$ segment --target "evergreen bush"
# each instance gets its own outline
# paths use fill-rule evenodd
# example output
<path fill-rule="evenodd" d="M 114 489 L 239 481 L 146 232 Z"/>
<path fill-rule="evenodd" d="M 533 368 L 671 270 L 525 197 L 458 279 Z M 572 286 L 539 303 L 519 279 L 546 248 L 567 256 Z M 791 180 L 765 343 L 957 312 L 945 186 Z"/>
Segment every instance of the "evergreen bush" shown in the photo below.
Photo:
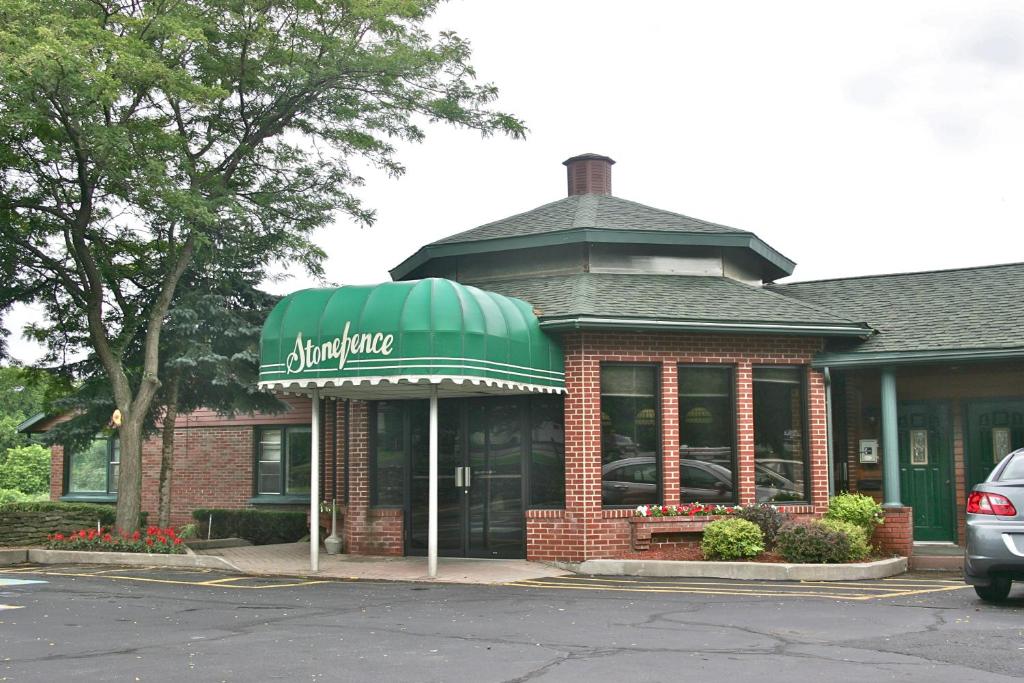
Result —
<path fill-rule="evenodd" d="M 192 514 L 198 528 L 198 537 L 206 538 L 211 513 L 213 517 L 211 538 L 242 538 L 256 545 L 295 542 L 302 538 L 308 531 L 306 512 L 299 511 L 273 511 L 254 509 L 195 509 Z"/>
<path fill-rule="evenodd" d="M 847 521 L 836 519 L 823 519 L 820 523 L 827 528 L 833 531 L 837 531 L 843 533 L 848 537 L 850 545 L 850 550 L 847 561 L 861 561 L 867 558 L 871 552 L 871 548 L 868 535 L 862 527 Z"/>
<path fill-rule="evenodd" d="M 764 551 L 764 539 L 760 528 L 753 522 L 736 518 L 729 518 L 713 522 L 705 528 L 701 543 L 701 548 L 705 559 L 714 560 L 720 559 L 725 560 L 755 557 Z"/>
<path fill-rule="evenodd" d="M 742 508 L 736 512 L 736 517 L 755 523 L 761 530 L 763 535 L 765 548 L 770 550 L 774 548 L 776 536 L 779 529 L 785 521 L 785 516 L 774 506 L 767 504 L 761 504 Z"/>
<path fill-rule="evenodd" d="M 876 526 L 884 523 L 884 512 L 881 506 L 874 499 L 867 495 L 852 493 L 841 493 L 830 500 L 826 518 L 844 521 L 854 524 L 862 528 L 870 540 Z"/>
<path fill-rule="evenodd" d="M 840 563 L 847 562 L 851 556 L 851 542 L 846 533 L 831 529 L 818 520 L 812 521 L 788 522 L 781 527 L 776 538 L 776 549 L 787 561 L 797 563 Z"/>

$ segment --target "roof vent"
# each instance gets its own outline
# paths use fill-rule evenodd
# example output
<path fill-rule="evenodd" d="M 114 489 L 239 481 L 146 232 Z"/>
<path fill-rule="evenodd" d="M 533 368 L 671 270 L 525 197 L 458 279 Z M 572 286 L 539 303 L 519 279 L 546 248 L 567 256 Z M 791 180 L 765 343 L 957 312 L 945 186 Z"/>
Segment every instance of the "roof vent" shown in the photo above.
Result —
<path fill-rule="evenodd" d="M 568 191 L 569 196 L 584 194 L 594 194 L 611 195 L 611 165 L 616 164 L 614 160 L 606 156 L 589 153 L 572 157 L 563 162 L 567 169 Z"/>

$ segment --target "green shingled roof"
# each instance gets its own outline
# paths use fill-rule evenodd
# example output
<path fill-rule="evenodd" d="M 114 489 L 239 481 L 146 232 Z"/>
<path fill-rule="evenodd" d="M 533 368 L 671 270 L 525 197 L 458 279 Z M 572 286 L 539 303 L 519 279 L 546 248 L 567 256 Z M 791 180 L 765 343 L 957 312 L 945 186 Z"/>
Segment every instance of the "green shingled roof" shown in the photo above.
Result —
<path fill-rule="evenodd" d="M 544 329 L 583 327 L 625 327 L 641 329 L 662 329 L 854 336 L 864 336 L 872 332 L 867 326 L 814 305 L 724 277 L 595 273 L 575 274 L 473 282 L 477 286 L 525 300 L 533 305 Z"/>
<path fill-rule="evenodd" d="M 525 212 L 446 237 L 425 246 L 392 270 L 391 275 L 396 280 L 416 276 L 416 269 L 434 258 L 586 242 L 598 243 L 677 245 L 729 247 L 750 250 L 759 258 L 765 280 L 772 280 L 791 274 L 796 264 L 765 243 L 753 233 L 655 208 L 609 195 L 583 194 L 568 197 Z"/>
<path fill-rule="evenodd" d="M 790 298 L 824 307 L 848 318 L 867 322 L 880 333 L 853 347 L 834 349 L 847 355 L 876 355 L 938 352 L 1024 349 L 1024 263 L 972 268 L 875 276 L 774 285 L 771 290 Z"/>
<path fill-rule="evenodd" d="M 432 244 L 446 244 L 540 234 L 557 231 L 582 228 L 657 231 L 712 234 L 751 234 L 745 231 L 658 209 L 610 195 L 586 194 L 571 196 L 522 213 L 438 240 Z"/>

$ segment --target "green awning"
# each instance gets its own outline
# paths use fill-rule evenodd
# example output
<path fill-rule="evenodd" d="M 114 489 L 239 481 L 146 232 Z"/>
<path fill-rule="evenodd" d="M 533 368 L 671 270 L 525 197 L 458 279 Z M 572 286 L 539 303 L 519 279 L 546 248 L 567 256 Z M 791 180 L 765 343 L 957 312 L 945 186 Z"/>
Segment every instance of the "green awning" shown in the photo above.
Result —
<path fill-rule="evenodd" d="M 359 398 L 394 398 L 427 396 L 431 385 L 437 385 L 440 395 L 564 392 L 564 367 L 561 349 L 540 327 L 531 306 L 526 302 L 443 279 L 432 278 L 370 285 L 300 290 L 280 300 L 266 320 L 261 339 L 260 387 L 276 391 L 304 393 L 317 386 L 323 394 Z"/>

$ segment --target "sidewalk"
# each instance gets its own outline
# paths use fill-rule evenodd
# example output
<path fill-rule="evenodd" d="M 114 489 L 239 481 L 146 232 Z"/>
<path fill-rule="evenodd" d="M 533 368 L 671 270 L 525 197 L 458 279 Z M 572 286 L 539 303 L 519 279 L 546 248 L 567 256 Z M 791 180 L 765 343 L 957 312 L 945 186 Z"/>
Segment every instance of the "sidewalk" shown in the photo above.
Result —
<path fill-rule="evenodd" d="M 431 579 L 427 576 L 427 559 L 423 557 L 382 557 L 339 555 L 332 556 L 320 551 L 320 569 L 317 573 L 310 572 L 308 542 L 270 545 L 197 550 L 197 554 L 221 557 L 243 573 L 253 575 L 284 575 L 348 579 L 370 579 L 400 581 L 428 581 L 449 583 L 496 584 L 532 579 L 570 575 L 572 573 L 544 564 L 519 560 L 501 560 L 458 558 L 438 558 L 438 577 Z"/>

